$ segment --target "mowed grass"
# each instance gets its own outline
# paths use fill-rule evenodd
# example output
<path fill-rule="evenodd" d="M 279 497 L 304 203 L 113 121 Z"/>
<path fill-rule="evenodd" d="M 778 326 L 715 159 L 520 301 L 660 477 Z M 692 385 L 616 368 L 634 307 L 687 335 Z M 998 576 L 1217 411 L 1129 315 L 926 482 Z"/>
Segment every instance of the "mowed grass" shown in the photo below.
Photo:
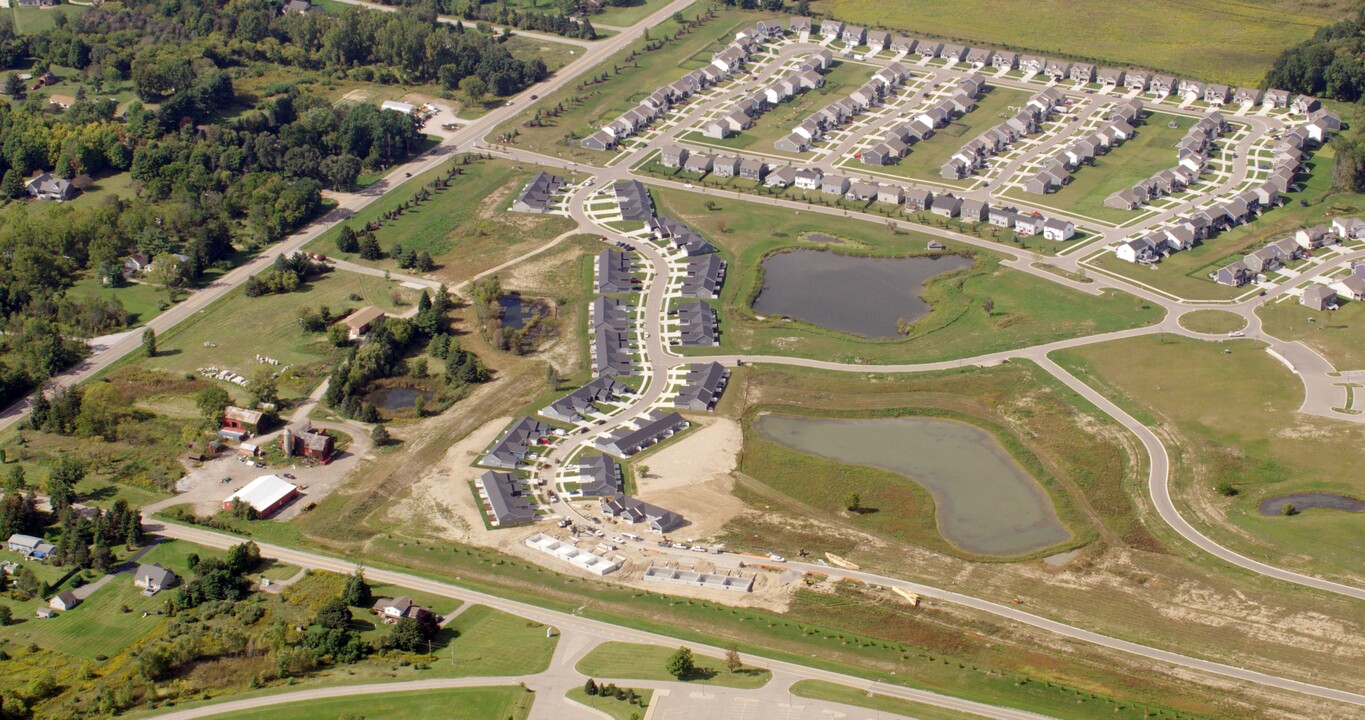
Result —
<path fill-rule="evenodd" d="M 36 619 L 34 613 L 38 607 L 47 607 L 47 601 L 37 599 L 22 603 L 8 601 L 17 623 L 0 629 L 0 638 L 25 644 L 32 643 L 70 655 L 90 659 L 114 655 L 146 634 L 160 627 L 165 621 L 164 617 L 154 614 L 165 607 L 166 596 L 145 597 L 134 587 L 132 574 L 120 574 L 73 609 L 58 613 L 56 617 L 48 619 Z M 122 612 L 125 606 L 130 612 Z"/>
<path fill-rule="evenodd" d="M 128 327 L 134 327 L 144 324 L 161 313 L 160 304 L 167 301 L 167 292 L 153 285 L 144 283 L 131 283 L 115 288 L 103 286 L 95 277 L 88 277 L 77 282 L 67 290 L 68 297 L 76 298 L 95 297 L 103 299 L 117 298 L 126 310 L 134 316 Z"/>
<path fill-rule="evenodd" d="M 722 256 L 731 263 L 720 301 L 710 303 L 721 311 L 721 352 L 742 351 L 874 364 L 936 361 L 977 355 L 1074 337 L 1158 323 L 1164 311 L 1118 292 L 1093 297 L 1043 279 L 1001 267 L 997 255 L 945 241 L 950 251 L 976 255 L 975 268 L 930 280 L 922 296 L 933 307 L 929 314 L 913 324 L 905 339 L 875 340 L 776 318 L 759 319 L 750 308 L 762 287 L 761 262 L 768 253 L 791 246 L 821 247 L 801 240 L 806 233 L 823 233 L 845 241 L 836 251 L 889 256 L 926 253 L 928 236 L 912 232 L 893 233 L 884 226 L 732 200 L 720 200 L 713 212 L 704 203 L 717 201 L 686 192 L 654 188 L 654 197 L 670 214 L 695 228 L 722 249 Z M 993 302 L 990 313 L 982 305 L 987 298 Z"/>
<path fill-rule="evenodd" d="M 544 62 L 548 70 L 552 72 L 556 71 L 568 64 L 582 54 L 585 50 L 576 46 L 564 43 L 556 43 L 537 38 L 533 39 L 518 34 L 514 34 L 502 44 L 516 58 L 528 61 L 538 59 Z"/>
<path fill-rule="evenodd" d="M 588 17 L 594 25 L 599 25 L 615 27 L 625 27 L 638 23 L 667 4 L 667 0 L 633 0 L 630 4 L 618 6 L 608 6 L 601 12 Z M 562 7 L 562 3 L 555 0 L 531 0 L 553 7 Z"/>
<path fill-rule="evenodd" d="M 602 695 L 589 696 L 583 687 L 571 689 L 566 695 L 568 699 L 598 711 L 606 714 L 614 720 L 637 720 L 645 714 L 654 693 L 651 689 L 637 689 L 638 702 L 632 702 Z"/>
<path fill-rule="evenodd" d="M 1365 369 L 1365 303 L 1341 301 L 1337 311 L 1319 311 L 1303 306 L 1294 297 L 1278 302 L 1268 303 L 1257 309 L 1264 331 L 1280 339 L 1300 341 L 1321 354 L 1340 371 Z M 1357 391 L 1356 409 L 1365 409 L 1365 398 Z"/>
<path fill-rule="evenodd" d="M 390 313 L 399 312 L 412 300 L 412 291 L 402 291 L 404 307 L 395 303 L 393 294 L 398 284 L 380 277 L 340 271 L 334 271 L 308 282 L 304 291 L 248 298 L 240 287 L 157 338 L 158 356 L 136 361 L 143 366 L 154 369 L 190 373 L 198 368 L 214 366 L 246 375 L 257 363 L 256 354 L 280 360 L 279 369 L 302 366 L 328 360 L 342 351 L 332 346 L 324 333 L 306 333 L 297 320 L 299 309 L 326 306 L 335 314 L 374 305 Z"/>
<path fill-rule="evenodd" d="M 667 672 L 665 665 L 678 648 L 619 642 L 608 642 L 597 646 L 576 664 L 576 671 L 594 678 L 670 681 L 678 680 Z M 726 667 L 724 660 L 703 655 L 693 652 L 693 656 L 696 672 L 682 681 L 745 689 L 762 688 L 771 678 L 771 672 L 762 668 L 746 666 L 731 674 Z"/>
<path fill-rule="evenodd" d="M 511 138 L 507 142 L 520 149 L 596 165 L 607 162 L 614 154 L 581 148 L 578 140 L 595 132 L 598 127 L 613 120 L 659 87 L 677 80 L 683 75 L 708 63 L 711 54 L 720 49 L 732 39 L 736 30 L 755 21 L 755 16 L 733 10 L 719 9 L 716 16 L 701 27 L 653 52 L 643 51 L 647 41 L 639 40 L 581 76 L 591 78 L 606 73 L 610 76 L 606 81 L 581 88 L 569 86 L 543 97 L 494 130 L 489 138 Z M 543 127 L 526 127 L 525 123 L 538 111 L 561 104 L 566 110 L 556 118 L 543 118 Z M 681 27 L 670 18 L 649 30 L 652 38 L 672 38 Z M 681 12 L 689 20 L 704 12 L 703 5 L 695 4 Z M 627 60 L 633 54 L 634 62 Z"/>
<path fill-rule="evenodd" d="M 522 720 L 527 717 L 535 698 L 534 693 L 517 686 L 486 687 L 408 691 L 368 695 L 350 696 L 295 702 L 208 716 L 215 718 L 230 717 L 234 720 L 275 720 L 286 717 L 292 720 L 335 720 L 339 718 L 364 718 L 368 720 L 407 720 L 411 718 L 439 718 L 451 720 Z"/>
<path fill-rule="evenodd" d="M 416 251 L 429 251 L 439 268 L 433 274 L 450 283 L 461 281 L 510 259 L 539 244 L 575 227 L 566 217 L 509 212 L 509 208 L 517 193 L 541 168 L 499 160 L 487 160 L 458 165 L 464 173 L 453 178 L 448 188 L 433 191 L 429 200 L 384 223 L 375 236 L 387 256 L 379 261 L 364 261 L 355 253 L 340 253 L 335 245 L 341 226 L 334 227 L 306 245 L 314 252 L 395 272 L 416 273 L 411 270 L 401 270 L 390 254 L 397 245 Z M 446 165 L 410 179 L 399 188 L 355 215 L 348 223 L 354 230 L 407 202 L 415 192 L 446 173 Z"/>
<path fill-rule="evenodd" d="M 40 33 L 55 27 L 57 15 L 64 15 L 69 22 L 75 22 L 82 15 L 89 10 L 90 6 L 64 4 L 56 7 L 46 8 L 25 8 L 17 7 L 17 0 L 14 1 L 8 12 L 12 13 L 16 33 L 30 35 Z"/>
<path fill-rule="evenodd" d="M 1365 499 L 1365 480 L 1356 472 L 1365 426 L 1296 413 L 1305 392 L 1299 380 L 1253 341 L 1212 342 L 1162 335 L 1092 345 L 1053 354 L 1106 396 L 1154 415 L 1160 426 L 1175 434 L 1183 462 L 1173 463 L 1177 499 L 1210 510 L 1184 514 L 1218 541 L 1275 565 L 1324 574 L 1359 584 L 1365 564 L 1365 534 L 1360 533 L 1360 515 L 1322 510 L 1291 517 L 1262 517 L 1255 507 L 1260 500 L 1292 492 L 1327 491 Z M 1238 490 L 1236 497 L 1222 497 L 1214 489 L 1225 482 Z"/>
<path fill-rule="evenodd" d="M 849 23 L 893 28 L 980 43 L 986 46 L 1067 55 L 1117 65 L 1131 65 L 1236 85 L 1257 85 L 1277 54 L 1310 37 L 1318 27 L 1345 16 L 1352 10 L 1347 2 L 1318 3 L 1247 0 L 1233 3 L 1216 0 L 1193 0 L 1181 3 L 1114 3 L 1103 0 L 927 0 L 911 4 L 869 0 L 833 0 L 821 9 Z"/>
<path fill-rule="evenodd" d="M 1330 143 L 1320 149 L 1306 163 L 1310 173 L 1299 175 L 1297 182 L 1302 186 L 1298 192 L 1285 194 L 1283 206 L 1265 212 L 1254 221 L 1221 233 L 1189 250 L 1175 253 L 1153 267 L 1122 261 L 1107 250 L 1096 258 L 1087 262 L 1095 267 L 1181 297 L 1194 300 L 1220 300 L 1231 299 L 1247 292 L 1248 288 L 1234 288 L 1213 282 L 1208 275 L 1275 239 L 1300 227 L 1329 223 L 1335 216 L 1356 214 L 1365 208 L 1365 195 L 1332 192 L 1332 170 L 1335 159 L 1335 147 Z"/>
<path fill-rule="evenodd" d="M 933 706 L 878 694 L 872 694 L 860 689 L 819 680 L 802 680 L 793 684 L 790 691 L 795 696 L 839 703 L 914 718 L 918 720 L 973 720 L 980 717 L 974 714 L 962 713 Z"/>
<path fill-rule="evenodd" d="M 1194 122 L 1194 118 L 1158 113 L 1147 113 L 1145 122 L 1137 127 L 1134 137 L 1104 154 L 1096 157 L 1093 165 L 1083 166 L 1072 173 L 1072 181 L 1056 192 L 1042 197 L 1014 191 L 1015 197 L 1103 221 L 1120 224 L 1136 216 L 1140 211 L 1128 211 L 1104 207 L 1104 200 L 1115 192 L 1125 189 L 1165 169 L 1175 167 L 1178 160 L 1175 145 Z M 1174 119 L 1176 128 L 1168 126 Z"/>
<path fill-rule="evenodd" d="M 944 179 L 940 174 L 940 167 L 966 143 L 1010 116 L 1007 108 L 1021 106 L 1032 96 L 1033 92 L 989 85 L 989 91 L 977 100 L 977 108 L 954 120 L 948 125 L 938 130 L 929 138 L 911 145 L 908 154 L 896 163 L 878 169 L 879 172 L 905 177 L 918 178 L 952 184 L 965 184 L 969 181 L 953 181 Z"/>
<path fill-rule="evenodd" d="M 456 616 L 446 627 L 459 633 L 433 665 L 433 669 L 445 676 L 499 676 L 536 674 L 547 669 L 558 640 L 558 633 L 553 637 L 547 637 L 547 626 L 484 606 L 474 606 Z M 442 669 L 453 668 L 453 673 Z"/>
<path fill-rule="evenodd" d="M 1243 329 L 1246 325 L 1246 320 L 1241 316 L 1231 312 L 1219 310 L 1198 310 L 1180 316 L 1179 322 L 1182 327 L 1195 332 L 1214 334 L 1223 334 Z"/>

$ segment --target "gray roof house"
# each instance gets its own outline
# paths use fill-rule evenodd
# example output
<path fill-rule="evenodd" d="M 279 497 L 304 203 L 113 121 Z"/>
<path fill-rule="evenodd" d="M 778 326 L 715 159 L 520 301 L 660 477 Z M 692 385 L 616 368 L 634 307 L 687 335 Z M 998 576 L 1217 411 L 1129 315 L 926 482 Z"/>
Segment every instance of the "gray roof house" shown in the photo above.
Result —
<path fill-rule="evenodd" d="M 623 220 L 633 220 L 644 221 L 654 216 L 652 200 L 646 187 L 638 181 L 617 181 L 613 187 L 616 199 L 620 208 Z"/>
<path fill-rule="evenodd" d="M 697 411 L 711 411 L 722 395 L 730 377 L 730 371 L 717 362 L 691 365 L 683 381 L 683 385 L 674 400 L 674 408 Z"/>
<path fill-rule="evenodd" d="M 675 311 L 679 324 L 680 344 L 684 346 L 715 346 L 719 343 L 716 312 L 703 299 L 692 302 L 679 303 Z"/>
<path fill-rule="evenodd" d="M 850 180 L 846 177 L 838 175 L 824 175 L 821 179 L 821 192 L 826 194 L 843 195 L 847 193 L 850 186 Z"/>
<path fill-rule="evenodd" d="M 633 291 L 635 283 L 631 282 L 633 278 L 633 267 L 629 256 L 625 253 L 609 249 L 605 249 L 598 254 L 596 262 L 596 292 L 601 293 L 621 293 Z"/>
<path fill-rule="evenodd" d="M 611 497 L 600 500 L 600 508 L 605 514 L 634 524 L 647 523 L 653 531 L 663 534 L 672 532 L 684 526 L 686 521 L 678 514 L 628 496 Z"/>
<path fill-rule="evenodd" d="M 593 455 L 579 458 L 575 467 L 579 475 L 580 491 L 584 497 L 617 497 L 624 493 L 624 482 L 620 464 L 611 457 L 604 455 Z"/>
<path fill-rule="evenodd" d="M 663 148 L 660 155 L 660 164 L 669 168 L 677 168 L 682 167 L 689 155 L 689 150 L 684 147 L 676 145 L 670 145 Z"/>
<path fill-rule="evenodd" d="M 629 391 L 627 387 L 606 376 L 598 376 L 581 387 L 558 399 L 538 413 L 549 419 L 572 423 L 581 422 L 587 415 L 595 410 L 597 403 L 614 401 Z"/>
<path fill-rule="evenodd" d="M 172 586 L 176 583 L 177 578 L 174 572 L 157 564 L 139 564 L 134 574 L 134 586 L 153 593 Z"/>
<path fill-rule="evenodd" d="M 64 201 L 71 198 L 75 193 L 75 189 L 69 180 L 54 177 L 48 173 L 43 173 L 28 181 L 25 186 L 26 191 L 30 196 L 41 199 Z"/>
<path fill-rule="evenodd" d="M 965 222 L 979 222 L 987 219 L 989 212 L 988 204 L 983 201 L 972 199 L 966 199 L 961 202 L 959 210 L 959 217 Z"/>
<path fill-rule="evenodd" d="M 680 291 L 683 297 L 706 299 L 719 296 L 725 277 L 727 265 L 717 254 L 712 253 L 689 258 Z"/>
<path fill-rule="evenodd" d="M 1313 284 L 1304 289 L 1300 300 L 1301 304 L 1316 310 L 1322 310 L 1335 309 L 1338 304 L 1336 292 L 1326 285 L 1318 284 Z"/>
<path fill-rule="evenodd" d="M 623 427 L 616 429 L 597 442 L 599 448 L 619 457 L 628 457 L 688 427 L 689 423 L 678 413 L 656 409 L 637 420 L 638 427 L 634 429 Z"/>
<path fill-rule="evenodd" d="M 755 157 L 745 156 L 740 162 L 738 166 L 738 176 L 742 178 L 761 182 L 768 171 L 768 164 L 763 160 Z"/>
<path fill-rule="evenodd" d="M 485 510 L 490 517 L 490 524 L 497 527 L 528 524 L 536 521 L 536 515 L 524 482 L 510 473 L 505 472 L 487 471 L 478 478 L 475 483 Z"/>
<path fill-rule="evenodd" d="M 489 450 L 481 459 L 480 464 L 491 467 L 514 468 L 520 467 L 530 448 L 542 437 L 550 433 L 551 429 L 549 425 L 529 417 L 523 417 L 512 426 Z"/>
<path fill-rule="evenodd" d="M 950 194 L 944 194 L 933 199 L 930 209 L 933 214 L 951 218 L 958 216 L 962 204 L 962 200 Z"/>

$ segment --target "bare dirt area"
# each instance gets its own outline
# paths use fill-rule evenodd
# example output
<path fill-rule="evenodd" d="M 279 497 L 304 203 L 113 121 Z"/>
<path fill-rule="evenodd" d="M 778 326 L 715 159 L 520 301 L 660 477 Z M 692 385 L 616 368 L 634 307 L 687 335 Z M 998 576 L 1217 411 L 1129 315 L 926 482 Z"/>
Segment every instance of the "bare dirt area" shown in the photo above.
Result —
<path fill-rule="evenodd" d="M 743 503 L 732 494 L 737 457 L 742 444 L 742 433 L 739 423 L 729 418 L 716 417 L 703 420 L 693 418 L 701 427 L 636 464 L 637 494 L 641 499 L 681 514 L 690 524 L 676 534 L 702 539 L 715 534 L 732 518 L 743 510 Z M 638 472 L 641 466 L 649 468 L 647 475 Z"/>
<path fill-rule="evenodd" d="M 480 510 L 466 484 L 481 475 L 481 470 L 471 465 L 479 455 L 513 419 L 502 416 L 486 423 L 450 447 L 443 458 L 413 484 L 407 496 L 395 502 L 387 511 L 385 521 L 395 521 L 399 526 L 425 528 L 434 535 L 447 539 L 501 549 L 512 541 L 511 536 L 520 534 L 515 531 L 492 531 L 485 528 Z"/>

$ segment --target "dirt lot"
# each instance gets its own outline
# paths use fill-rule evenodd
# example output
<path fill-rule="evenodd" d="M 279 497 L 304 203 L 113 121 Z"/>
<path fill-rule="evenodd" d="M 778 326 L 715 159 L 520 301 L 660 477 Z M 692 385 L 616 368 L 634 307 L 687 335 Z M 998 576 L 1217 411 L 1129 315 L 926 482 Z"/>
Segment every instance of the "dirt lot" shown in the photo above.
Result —
<path fill-rule="evenodd" d="M 717 533 L 730 519 L 743 510 L 743 503 L 732 495 L 734 481 L 732 474 L 742 442 L 742 432 L 739 424 L 732 419 L 717 417 L 701 419 L 693 416 L 693 422 L 705 425 L 635 464 L 637 491 L 640 499 L 681 514 L 690 524 L 676 534 L 688 538 L 705 538 Z M 648 474 L 642 476 L 637 470 L 643 466 L 648 468 Z"/>

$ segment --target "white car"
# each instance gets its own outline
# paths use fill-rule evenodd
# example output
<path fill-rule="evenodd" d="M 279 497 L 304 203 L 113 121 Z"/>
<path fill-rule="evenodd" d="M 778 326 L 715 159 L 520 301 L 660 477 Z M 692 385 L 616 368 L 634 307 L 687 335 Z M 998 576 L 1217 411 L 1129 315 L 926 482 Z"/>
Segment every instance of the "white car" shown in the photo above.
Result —
<path fill-rule="evenodd" d="M 1244 332 L 1240 330 L 1229 332 L 1228 337 L 1233 337 L 1235 338 L 1244 337 Z"/>
<path fill-rule="evenodd" d="M 683 186 L 687 189 L 693 189 L 694 185 L 690 183 L 687 183 Z"/>
<path fill-rule="evenodd" d="M 768 559 L 778 562 L 786 562 L 785 557 L 775 554 L 770 554 Z"/>

